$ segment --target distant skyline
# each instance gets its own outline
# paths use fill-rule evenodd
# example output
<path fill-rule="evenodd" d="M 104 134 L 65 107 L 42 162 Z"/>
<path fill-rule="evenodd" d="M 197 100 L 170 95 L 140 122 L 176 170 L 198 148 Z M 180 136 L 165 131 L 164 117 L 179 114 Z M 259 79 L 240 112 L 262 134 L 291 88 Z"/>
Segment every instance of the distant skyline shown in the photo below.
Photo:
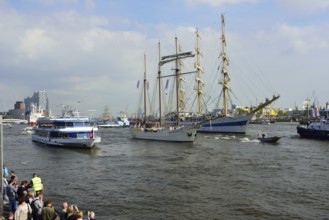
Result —
<path fill-rule="evenodd" d="M 39 90 L 46 90 L 52 112 L 58 112 L 61 105 L 70 105 L 85 113 L 89 110 L 96 110 L 96 116 L 101 115 L 105 106 L 109 107 L 111 114 L 115 116 L 121 111 L 135 112 L 139 93 L 136 87 L 136 82 L 142 79 L 144 70 L 143 63 L 144 52 L 147 57 L 147 72 L 151 79 L 156 74 L 157 44 L 160 40 L 162 55 L 167 55 L 174 52 L 174 39 L 176 35 L 183 50 L 193 51 L 195 47 L 195 27 L 201 35 L 200 46 L 203 53 L 201 64 L 205 68 L 204 80 L 207 84 L 206 95 L 215 92 L 210 87 L 215 87 L 220 77 L 212 78 L 218 66 L 218 56 L 220 52 L 221 13 L 225 14 L 228 52 L 230 63 L 231 87 L 238 99 L 237 105 L 251 106 L 274 94 L 281 94 L 280 99 L 273 104 L 275 108 L 301 106 L 305 98 L 317 99 L 319 105 L 324 106 L 329 99 L 328 95 L 329 65 L 329 1 L 323 0 L 176 0 L 157 1 L 115 0 L 0 0 L 0 112 L 12 109 L 16 101 L 22 101 L 28 96 Z"/>

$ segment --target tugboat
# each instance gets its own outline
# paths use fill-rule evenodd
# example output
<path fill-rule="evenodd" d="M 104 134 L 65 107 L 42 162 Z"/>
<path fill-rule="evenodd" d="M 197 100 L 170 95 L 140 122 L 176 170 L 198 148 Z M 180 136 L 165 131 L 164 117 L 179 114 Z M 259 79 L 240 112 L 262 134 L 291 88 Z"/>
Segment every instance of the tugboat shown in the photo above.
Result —
<path fill-rule="evenodd" d="M 306 125 L 299 125 L 297 128 L 297 133 L 303 138 L 316 139 L 325 140 L 329 140 L 329 109 L 326 109 L 324 113 L 325 113 L 323 117 L 318 121 L 314 121 Z"/>

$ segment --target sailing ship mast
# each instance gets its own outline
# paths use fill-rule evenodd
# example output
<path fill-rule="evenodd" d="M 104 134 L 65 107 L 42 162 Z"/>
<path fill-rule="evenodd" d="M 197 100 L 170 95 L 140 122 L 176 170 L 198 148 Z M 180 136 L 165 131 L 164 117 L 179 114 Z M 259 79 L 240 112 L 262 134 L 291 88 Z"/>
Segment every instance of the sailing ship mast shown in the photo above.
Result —
<path fill-rule="evenodd" d="M 109 107 L 106 105 L 104 108 L 103 115 L 104 116 L 102 116 L 104 121 L 106 121 L 110 119 Z"/>
<path fill-rule="evenodd" d="M 175 61 L 175 71 L 176 87 L 176 115 L 177 125 L 179 128 L 180 122 L 180 117 L 179 100 L 180 83 L 179 77 L 180 79 L 180 71 L 178 67 L 179 63 L 178 65 L 179 60 L 177 59 Z M 177 57 L 178 57 L 178 50 L 177 37 L 175 37 L 176 56 Z"/>
<path fill-rule="evenodd" d="M 146 104 L 146 92 L 147 86 L 146 71 L 146 56 L 144 53 L 144 77 L 143 86 L 144 92 L 143 90 L 144 96 L 144 122 L 146 122 L 147 113 Z"/>
<path fill-rule="evenodd" d="M 184 63 L 180 60 L 178 60 L 178 68 L 179 74 L 178 72 L 179 78 L 179 110 L 180 112 L 185 110 L 185 91 L 183 87 L 184 78 L 183 77 L 181 73 L 182 68 L 183 64 Z M 180 45 L 178 48 L 179 53 L 183 52 L 182 51 Z"/>
<path fill-rule="evenodd" d="M 160 48 L 160 42 L 158 42 L 159 63 L 158 66 L 158 85 L 159 89 L 158 87 L 159 97 L 159 126 L 162 127 L 162 107 L 161 102 L 162 104 L 161 99 L 161 64 L 160 59 L 161 61 Z"/>
<path fill-rule="evenodd" d="M 200 65 L 200 58 L 202 55 L 200 51 L 199 44 L 199 39 L 201 39 L 200 35 L 199 34 L 198 29 L 196 29 L 196 49 L 195 47 L 196 55 L 196 61 L 195 66 L 197 73 L 197 75 L 195 79 L 197 82 L 197 98 L 198 110 L 198 114 L 202 114 L 202 106 L 201 101 L 202 103 L 202 97 L 204 94 L 202 90 L 203 85 L 204 87 L 204 83 L 201 79 L 201 73 L 204 73 Z"/>
<path fill-rule="evenodd" d="M 220 56 L 222 59 L 222 67 L 221 72 L 223 75 L 223 80 L 218 83 L 222 84 L 223 103 L 223 115 L 227 115 L 228 113 L 228 101 L 227 103 L 228 97 L 228 89 L 229 91 L 228 83 L 230 80 L 230 78 L 227 71 L 227 68 L 229 64 L 228 61 L 226 54 L 226 42 L 224 30 L 225 25 L 224 16 L 225 15 L 221 14 L 222 32 L 221 41 L 222 39 L 222 48 Z"/>
<path fill-rule="evenodd" d="M 180 90 L 179 84 L 180 76 L 188 73 L 181 73 L 178 66 L 178 62 L 181 58 L 182 59 L 189 57 L 194 57 L 194 54 L 191 52 L 186 52 L 178 53 L 177 38 L 178 37 L 175 37 L 176 52 L 172 55 L 163 56 L 159 62 L 159 70 L 158 74 L 159 86 L 159 94 L 160 94 L 161 90 L 160 89 L 161 80 L 162 76 L 161 75 L 161 71 L 160 67 L 165 64 L 171 62 L 175 61 L 175 66 L 176 64 L 175 70 L 175 74 L 173 75 L 166 76 L 164 77 L 175 76 L 176 90 L 176 108 L 177 122 L 177 126 L 179 126 L 180 122 L 179 111 L 180 113 L 179 104 L 179 88 Z M 161 104 L 161 95 L 158 96 L 160 97 L 159 103 L 160 102 Z"/>

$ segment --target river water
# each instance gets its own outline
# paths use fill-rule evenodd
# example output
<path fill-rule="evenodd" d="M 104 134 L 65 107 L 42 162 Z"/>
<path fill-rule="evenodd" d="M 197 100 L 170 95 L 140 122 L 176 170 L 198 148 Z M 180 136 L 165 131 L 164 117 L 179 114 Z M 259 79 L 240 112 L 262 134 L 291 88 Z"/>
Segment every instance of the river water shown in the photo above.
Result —
<path fill-rule="evenodd" d="M 329 219 L 329 142 L 300 139 L 296 131 L 296 124 L 288 123 L 277 123 L 269 125 L 249 125 L 246 135 L 198 134 L 197 139 L 194 143 L 166 143 L 131 139 L 128 128 L 110 129 L 100 129 L 99 133 L 103 143 L 91 150 L 76 150 L 50 147 L 32 142 L 30 135 L 21 134 L 22 125 L 15 125 L 11 128 L 4 127 L 4 160 L 10 170 L 14 170 L 20 181 L 25 179 L 29 181 L 34 172 L 38 173 L 44 182 L 45 192 L 45 199 L 53 199 L 58 210 L 63 201 L 75 204 L 82 210 L 94 210 L 97 220 L 106 219 Z M 265 131 L 270 135 L 283 136 L 277 144 L 264 144 L 255 140 L 260 131 Z"/>

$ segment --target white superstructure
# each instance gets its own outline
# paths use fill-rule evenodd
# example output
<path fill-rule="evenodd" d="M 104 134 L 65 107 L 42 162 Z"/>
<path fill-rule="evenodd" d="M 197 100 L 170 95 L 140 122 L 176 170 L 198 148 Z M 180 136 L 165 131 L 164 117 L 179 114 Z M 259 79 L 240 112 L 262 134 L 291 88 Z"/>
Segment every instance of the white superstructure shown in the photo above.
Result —
<path fill-rule="evenodd" d="M 84 117 L 68 117 L 64 118 L 39 118 L 37 122 L 36 127 L 34 127 L 34 133 L 32 136 L 33 141 L 55 146 L 61 147 L 84 148 L 91 148 L 97 144 L 101 142 L 101 137 L 95 135 L 97 130 L 98 132 L 98 128 L 93 126 L 88 118 Z"/>

